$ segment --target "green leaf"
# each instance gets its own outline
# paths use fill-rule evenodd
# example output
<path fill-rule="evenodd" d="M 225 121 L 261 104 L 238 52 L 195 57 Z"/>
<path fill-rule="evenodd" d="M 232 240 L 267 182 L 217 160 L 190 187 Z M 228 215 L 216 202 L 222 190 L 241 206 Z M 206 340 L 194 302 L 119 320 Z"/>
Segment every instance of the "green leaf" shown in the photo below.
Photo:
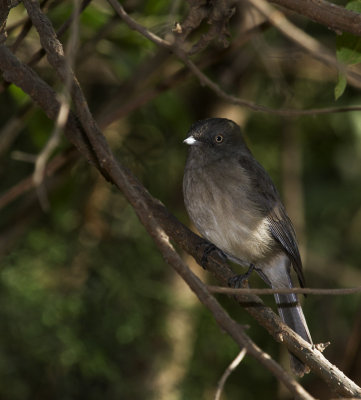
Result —
<path fill-rule="evenodd" d="M 359 0 L 355 0 L 348 3 L 345 8 L 356 12 L 361 13 L 361 1 Z"/>
<path fill-rule="evenodd" d="M 351 34 L 346 31 L 336 38 L 336 54 L 338 61 L 346 65 L 357 64 L 361 62 L 361 38 Z M 334 91 L 336 100 L 342 95 L 346 87 L 347 82 L 344 75 L 339 74 L 338 81 Z M 361 0 L 356 0 L 348 3 L 346 6 L 347 9 L 360 13 L 361 13 Z"/>
<path fill-rule="evenodd" d="M 353 35 L 349 33 L 345 32 L 337 38 L 336 43 L 337 49 L 336 54 L 339 61 L 347 65 L 361 63 L 361 38 Z"/>
<path fill-rule="evenodd" d="M 338 37 L 336 41 L 337 51 L 337 57 L 339 61 L 348 64 L 355 64 L 361 62 L 361 38 L 346 32 L 344 32 Z M 355 0 L 350 2 L 346 5 L 346 9 L 361 13 L 361 0 Z"/>
<path fill-rule="evenodd" d="M 14 85 L 10 85 L 8 89 L 8 91 L 11 95 L 14 100 L 20 105 L 25 103 L 26 100 L 28 100 L 29 96 L 20 88 L 19 87 Z"/>
<path fill-rule="evenodd" d="M 334 92 L 335 100 L 336 100 L 340 97 L 341 97 L 345 90 L 346 89 L 347 81 L 344 74 L 339 73 L 338 77 L 338 81 L 335 87 Z"/>

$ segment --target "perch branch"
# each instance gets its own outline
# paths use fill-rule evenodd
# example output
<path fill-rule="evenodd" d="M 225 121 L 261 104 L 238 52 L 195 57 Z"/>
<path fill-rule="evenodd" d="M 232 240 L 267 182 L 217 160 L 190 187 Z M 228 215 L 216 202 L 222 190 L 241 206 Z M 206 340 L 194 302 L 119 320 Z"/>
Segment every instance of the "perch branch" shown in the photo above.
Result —
<path fill-rule="evenodd" d="M 244 349 L 275 375 L 277 379 L 284 383 L 289 390 L 296 398 L 308 400 L 314 399 L 295 379 L 288 374 L 267 354 L 260 349 L 245 333 L 242 327 L 235 322 L 226 312 L 218 302 L 209 292 L 206 286 L 189 268 L 183 261 L 170 243 L 167 235 L 155 219 L 149 218 L 145 226 L 149 233 L 153 238 L 163 257 L 179 274 L 184 280 L 202 303 L 212 314 L 219 326 L 228 333 L 239 346 Z"/>
<path fill-rule="evenodd" d="M 129 171 L 120 165 L 115 159 L 103 135 L 92 118 L 82 93 L 78 91 L 76 79 L 74 75 L 72 96 L 81 124 L 79 124 L 73 113 L 70 113 L 65 133 L 67 137 L 100 171 L 105 177 L 116 185 L 123 193 L 152 237 L 156 236 L 156 244 L 160 245 L 158 235 L 163 235 L 163 231 L 173 240 L 185 250 L 191 254 L 200 262 L 203 254 L 202 246 L 206 242 L 192 233 L 170 214 L 158 200 L 154 199 Z M 326 360 L 319 351 L 314 349 L 289 328 L 281 322 L 279 318 L 254 295 L 237 295 L 236 298 L 255 319 L 270 332 L 277 341 L 286 343 L 287 348 L 309 365 L 313 371 L 319 375 L 338 393 L 345 396 L 361 396 L 361 389 L 340 371 Z M 53 90 L 47 85 L 29 68 L 25 66 L 4 46 L 0 44 L 0 67 L 8 79 L 19 86 L 41 105 L 50 117 L 54 120 L 60 107 Z M 52 27 L 38 8 L 36 1 L 24 0 L 26 6 L 34 24 L 37 28 L 48 55 L 49 59 L 61 78 L 64 79 L 64 59 L 62 49 L 52 35 Z M 234 274 L 227 264 L 217 258 L 210 256 L 208 267 L 224 284 Z M 48 101 L 44 101 L 43 97 L 47 97 Z M 168 261 L 172 260 L 169 256 Z"/>
<path fill-rule="evenodd" d="M 166 260 L 172 264 L 197 294 L 200 299 L 214 314 L 216 319 L 231 336 L 239 342 L 240 339 L 250 354 L 257 355 L 261 362 L 269 368 L 270 356 L 264 356 L 260 357 L 260 351 L 255 352 L 255 348 L 251 346 L 249 340 L 240 337 L 241 332 L 237 325 L 231 319 L 227 317 L 225 313 L 214 297 L 210 296 L 206 288 L 185 265 L 179 256 L 173 249 L 169 242 L 168 238 L 159 224 L 154 217 L 150 214 L 146 203 L 138 197 L 137 202 L 139 207 L 146 212 L 148 217 L 145 220 L 143 214 L 138 211 L 138 215 L 157 245 Z M 80 113 L 79 104 L 81 100 L 84 114 L 80 115 L 81 122 L 85 125 L 85 129 L 90 142 L 94 148 L 101 168 L 115 177 L 114 182 L 119 187 L 124 187 L 124 173 L 116 162 L 112 153 L 91 115 L 85 102 L 84 98 L 74 74 L 69 67 L 68 73 L 72 80 L 73 87 L 72 96 L 75 106 Z M 55 33 L 46 17 L 42 15 L 40 9 L 34 1 L 30 0 L 24 0 L 24 4 L 34 25 L 38 31 L 40 38 L 48 56 L 48 60 L 56 70 L 63 81 L 65 81 L 67 77 L 64 70 L 64 60 L 62 47 L 55 37 Z M 273 362 L 273 370 L 278 378 L 282 380 L 287 387 L 296 392 L 298 397 L 312 399 L 294 379 L 284 375 L 284 371 L 279 367 L 277 363 Z M 128 187 L 125 194 L 129 196 L 128 200 L 136 198 L 136 193 L 133 188 Z M 46 34 L 46 39 L 41 36 Z"/>
<path fill-rule="evenodd" d="M 103 136 L 99 136 L 99 131 L 90 132 L 92 136 L 91 141 L 96 144 L 94 150 L 73 113 L 70 112 L 65 132 L 66 136 L 90 162 L 94 164 L 106 178 L 112 181 L 123 193 L 133 207 L 144 226 L 149 227 L 148 219 L 154 218 L 170 238 L 191 255 L 200 263 L 202 258 L 205 241 L 190 231 L 168 212 L 161 202 L 153 198 L 149 193 L 131 173 L 114 159 Z M 250 314 L 279 342 L 283 342 L 291 351 L 308 364 L 313 371 L 324 379 L 333 390 L 344 396 L 361 396 L 361 389 L 334 366 L 327 361 L 321 354 L 280 321 L 277 315 L 262 303 L 260 299 L 253 295 L 239 295 L 234 296 Z M 0 45 L 0 68 L 7 79 L 23 89 L 27 93 L 42 107 L 49 117 L 55 121 L 59 107 L 55 92 L 28 67 L 21 63 L 9 50 L 6 46 Z M 208 268 L 224 285 L 234 274 L 229 266 L 217 257 L 211 255 L 209 259 Z M 102 159 L 102 168 L 98 163 L 97 159 Z"/>

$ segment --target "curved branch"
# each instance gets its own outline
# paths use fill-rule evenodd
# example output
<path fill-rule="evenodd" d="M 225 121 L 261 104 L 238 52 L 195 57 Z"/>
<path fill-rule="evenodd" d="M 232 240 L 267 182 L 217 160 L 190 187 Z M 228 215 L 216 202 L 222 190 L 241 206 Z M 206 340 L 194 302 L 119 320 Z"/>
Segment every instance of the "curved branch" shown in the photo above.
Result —
<path fill-rule="evenodd" d="M 56 174 L 58 171 L 71 166 L 79 159 L 79 154 L 73 146 L 69 150 L 56 156 L 47 164 L 45 173 L 47 178 L 48 178 Z M 0 210 L 7 206 L 7 205 L 15 200 L 20 196 L 25 194 L 34 188 L 34 182 L 31 174 L 30 176 L 22 180 L 5 192 L 1 194 L 0 199 Z"/>
<path fill-rule="evenodd" d="M 348 32 L 361 37 L 361 14 L 354 12 L 336 4 L 334 4 L 324 0 L 305 0 L 301 1 L 297 0 L 269 0 L 273 3 L 304 16 L 328 28 L 333 30 L 337 33 L 344 32 Z"/>
<path fill-rule="evenodd" d="M 205 285 L 190 269 L 183 261 L 170 243 L 168 237 L 159 225 L 158 221 L 150 219 L 146 227 L 153 238 L 163 257 L 179 274 L 194 292 L 203 305 L 210 310 L 219 326 L 227 332 L 240 347 L 246 349 L 247 353 L 251 355 L 255 358 L 264 366 L 273 373 L 276 378 L 283 382 L 293 395 L 297 398 L 305 400 L 315 400 L 295 379 L 288 374 L 267 354 L 260 349 L 246 334 L 241 326 L 230 317 L 214 297 L 210 293 Z"/>
<path fill-rule="evenodd" d="M 70 142 L 76 146 L 82 155 L 95 164 L 102 174 L 118 187 L 133 207 L 139 218 L 152 237 L 159 233 L 159 228 L 154 229 L 154 221 L 173 240 L 183 249 L 193 256 L 200 263 L 203 256 L 204 245 L 206 241 L 193 233 L 176 219 L 164 206 L 161 202 L 153 197 L 129 171 L 116 161 L 103 136 L 99 130 L 89 128 L 94 126 L 94 121 L 88 124 L 87 136 L 79 125 L 74 114 L 70 113 L 65 133 Z M 278 317 L 272 310 L 265 306 L 257 296 L 243 294 L 234 297 L 278 342 L 283 342 L 287 348 L 308 364 L 314 373 L 322 377 L 334 391 L 344 396 L 361 396 L 361 389 L 327 360 L 316 350 L 280 321 Z M 55 120 L 59 107 L 55 92 L 28 67 L 22 64 L 9 50 L 6 46 L 0 44 L 0 67 L 7 79 L 23 89 L 27 93 L 42 107 L 49 117 Z M 208 270 L 212 272 L 220 282 L 226 285 L 228 280 L 235 275 L 228 265 L 216 254 L 209 257 Z M 101 159 L 101 166 L 97 161 Z"/>
<path fill-rule="evenodd" d="M 361 79 L 360 75 L 351 70 L 345 65 L 337 60 L 337 59 L 325 46 L 315 39 L 293 24 L 286 18 L 284 14 L 279 11 L 272 6 L 265 0 L 246 0 L 255 8 L 273 25 L 286 37 L 288 38 L 300 47 L 312 55 L 314 58 L 319 60 L 326 65 L 336 68 L 337 71 L 345 75 L 349 83 L 358 88 L 361 88 Z"/>
<path fill-rule="evenodd" d="M 151 41 L 159 46 L 171 51 L 184 63 L 199 80 L 201 84 L 207 86 L 220 97 L 231 103 L 246 107 L 254 111 L 263 112 L 283 116 L 294 116 L 322 114 L 336 112 L 359 111 L 361 106 L 341 107 L 336 107 L 320 109 L 301 110 L 291 109 L 272 109 L 238 97 L 228 94 L 222 90 L 220 86 L 205 75 L 187 55 L 184 51 L 170 42 L 159 37 L 148 30 L 129 16 L 121 5 L 115 0 L 107 0 L 117 13 L 131 29 L 135 30 Z M 263 6 L 262 13 L 271 18 L 270 21 L 279 27 L 293 39 L 301 46 L 311 53 L 320 58 L 327 64 L 329 63 L 336 68 L 347 71 L 347 67 L 343 67 L 338 61 L 313 38 L 300 31 L 286 20 L 279 11 L 276 19 L 272 12 L 263 1 L 255 0 L 247 0 L 255 6 L 258 5 Z M 348 72 L 350 83 L 357 84 L 357 80 L 352 73 Z M 291 32 L 287 31 L 291 25 Z M 283 22 L 286 21 L 286 28 Z M 302 41 L 305 37 L 306 42 Z M 282 22 L 280 25 L 280 17 Z M 301 36 L 297 35 L 299 32 Z"/>
<path fill-rule="evenodd" d="M 244 358 L 246 356 L 247 352 L 245 348 L 243 348 L 236 357 L 227 368 L 224 372 L 221 378 L 218 383 L 217 388 L 217 390 L 215 396 L 215 400 L 220 400 L 223 389 L 226 382 L 226 381 L 232 372 L 234 371 Z"/>
<path fill-rule="evenodd" d="M 72 97 L 80 120 L 82 124 L 81 128 L 74 114 L 70 112 L 66 132 L 66 136 L 79 150 L 85 156 L 96 165 L 102 174 L 119 188 L 133 207 L 140 220 L 153 238 L 168 262 L 180 272 L 184 266 L 179 257 L 174 251 L 166 252 L 168 240 L 167 235 L 186 251 L 194 256 L 199 263 L 203 255 L 202 245 L 206 242 L 191 232 L 174 217 L 168 211 L 161 202 L 153 198 L 129 171 L 116 161 L 103 135 L 90 114 L 88 106 L 77 82 L 75 75 L 71 74 L 73 85 Z M 280 319 L 255 296 L 240 294 L 235 297 L 243 306 L 261 325 L 265 327 L 276 340 L 285 343 L 289 349 L 310 366 L 313 371 L 319 375 L 338 393 L 345 396 L 361 396 L 361 389 L 324 358 L 320 352 L 316 350 L 280 321 Z M 42 106 L 50 118 L 55 119 L 59 108 L 59 104 L 55 96 L 55 92 L 36 75 L 30 68 L 25 66 L 4 46 L 0 44 L 0 67 L 7 78 L 20 87 Z M 50 23 L 38 8 L 37 2 L 33 0 L 23 0 L 25 4 L 47 52 L 49 60 L 63 81 L 66 77 L 66 72 L 61 44 L 57 41 Z M 226 283 L 234 274 L 228 265 L 216 255 L 209 258 L 208 269 L 213 272 L 222 283 Z M 215 303 L 206 296 L 208 292 L 202 285 L 192 286 L 199 296 L 205 296 L 204 301 Z M 233 327 L 233 322 L 229 321 L 229 329 Z"/>

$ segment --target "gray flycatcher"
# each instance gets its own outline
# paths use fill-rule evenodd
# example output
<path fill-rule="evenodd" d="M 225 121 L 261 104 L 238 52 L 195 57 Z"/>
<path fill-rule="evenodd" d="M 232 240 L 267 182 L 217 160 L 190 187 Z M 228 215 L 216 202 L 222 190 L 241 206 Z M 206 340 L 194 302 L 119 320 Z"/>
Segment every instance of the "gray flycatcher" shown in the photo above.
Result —
<path fill-rule="evenodd" d="M 291 264 L 297 274 L 301 287 L 305 286 L 302 270 L 302 264 L 298 248 L 294 229 L 271 179 L 265 170 L 255 159 L 245 143 L 238 125 L 231 120 L 219 118 L 210 118 L 199 121 L 192 125 L 184 142 L 190 146 L 183 181 L 183 189 L 185 205 L 191 219 L 200 233 L 223 252 L 231 260 L 244 266 L 254 267 L 263 280 L 273 288 L 293 288 L 290 270 Z M 312 339 L 296 294 L 274 294 L 281 319 L 305 340 L 312 344 Z M 291 353 L 291 370 L 300 377 L 310 369 Z"/>

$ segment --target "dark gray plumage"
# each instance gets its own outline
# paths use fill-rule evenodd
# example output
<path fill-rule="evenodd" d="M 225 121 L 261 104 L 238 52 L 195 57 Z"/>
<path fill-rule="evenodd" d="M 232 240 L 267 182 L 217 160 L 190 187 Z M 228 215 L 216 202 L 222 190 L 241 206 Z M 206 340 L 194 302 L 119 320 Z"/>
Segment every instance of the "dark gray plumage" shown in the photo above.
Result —
<path fill-rule="evenodd" d="M 255 159 L 243 140 L 240 129 L 233 121 L 219 118 L 210 118 L 193 124 L 185 141 L 190 147 L 184 175 L 183 186 L 185 204 L 190 217 L 201 234 L 220 249 L 232 260 L 247 267 L 253 264 L 263 280 L 273 288 L 293 287 L 290 275 L 291 264 L 296 272 L 301 285 L 304 286 L 301 260 L 293 227 L 274 185 L 266 171 Z M 275 295 L 280 315 L 284 322 L 308 342 L 313 343 L 302 311 L 296 295 L 288 295 Z M 291 354 L 291 369 L 301 377 L 308 369 L 300 360 Z"/>

